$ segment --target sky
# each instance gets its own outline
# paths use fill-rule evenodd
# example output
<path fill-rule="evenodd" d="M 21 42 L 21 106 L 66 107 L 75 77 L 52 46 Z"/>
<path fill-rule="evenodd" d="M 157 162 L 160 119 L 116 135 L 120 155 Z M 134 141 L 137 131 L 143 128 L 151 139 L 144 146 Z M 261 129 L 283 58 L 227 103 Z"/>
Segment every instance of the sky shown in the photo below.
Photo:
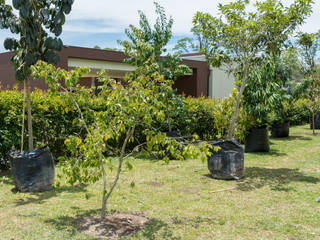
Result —
<path fill-rule="evenodd" d="M 152 24 L 156 17 L 154 12 L 155 8 L 152 0 L 118 0 L 114 1 L 104 0 L 74 0 L 73 7 L 71 13 L 67 15 L 66 20 L 61 37 L 65 45 L 88 47 L 92 47 L 97 45 L 103 48 L 107 47 L 112 48 L 121 48 L 116 41 L 126 39 L 124 31 L 131 24 L 137 26 L 139 19 L 138 10 L 143 11 Z M 193 35 L 189 31 L 192 27 L 192 19 L 197 11 L 208 12 L 215 16 L 217 15 L 217 7 L 218 3 L 230 2 L 228 0 L 157 0 L 165 9 L 168 16 L 172 16 L 174 20 L 173 31 L 173 37 L 169 44 L 168 49 L 172 48 L 180 38 Z M 305 32 L 314 32 L 320 29 L 320 0 L 314 0 L 313 14 L 307 19 L 305 24 L 298 29 Z M 6 37 L 12 36 L 8 30 L 0 30 L 0 52 L 4 52 L 3 42 Z M 293 2 L 293 0 L 281 0 L 285 5 Z M 11 4 L 12 0 L 6 0 L 6 4 Z"/>

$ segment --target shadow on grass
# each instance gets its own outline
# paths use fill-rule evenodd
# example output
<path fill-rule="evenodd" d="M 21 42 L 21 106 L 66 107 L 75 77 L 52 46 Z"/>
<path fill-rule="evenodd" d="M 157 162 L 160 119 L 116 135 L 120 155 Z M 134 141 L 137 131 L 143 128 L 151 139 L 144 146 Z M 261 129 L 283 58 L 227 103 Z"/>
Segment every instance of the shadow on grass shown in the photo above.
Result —
<path fill-rule="evenodd" d="M 180 237 L 174 237 L 171 226 L 163 221 L 158 219 L 151 219 L 150 223 L 143 229 L 133 234 L 126 237 L 125 236 L 125 240 L 131 236 L 135 237 L 139 239 L 143 236 L 143 239 L 154 240 L 180 240 Z M 83 211 L 75 216 L 74 217 L 66 216 L 59 216 L 59 217 L 47 220 L 45 222 L 50 224 L 54 226 L 58 231 L 63 231 L 68 232 L 70 237 L 74 236 L 78 231 L 78 224 L 81 219 L 86 216 L 95 215 L 100 215 L 101 208 L 95 210 Z M 87 236 L 86 239 L 96 239 L 93 237 Z M 117 211 L 111 211 L 106 214 L 111 214 Z M 76 211 L 79 211 L 78 207 Z"/>
<path fill-rule="evenodd" d="M 160 239 L 169 240 L 179 240 L 182 238 L 174 236 L 170 225 L 161 220 L 156 219 L 152 219 L 148 225 L 138 234 L 142 236 L 146 239 L 150 240 L 157 239 L 162 240 Z"/>
<path fill-rule="evenodd" d="M 286 156 L 287 154 L 276 149 L 272 149 L 268 152 L 249 152 L 245 154 L 247 154 L 258 156 L 271 156 L 275 157 Z M 272 145 L 271 142 L 270 145 Z"/>
<path fill-rule="evenodd" d="M 287 186 L 290 182 L 298 182 L 313 183 L 315 184 L 320 182 L 320 178 L 309 176 L 301 172 L 297 169 L 281 168 L 276 169 L 256 167 L 246 167 L 245 170 L 245 178 L 239 181 L 237 185 L 237 189 L 244 191 L 251 191 L 255 189 L 264 187 L 265 186 L 269 186 L 271 190 L 276 191 L 295 191 L 295 188 Z"/>
<path fill-rule="evenodd" d="M 69 236 L 73 236 L 78 232 L 77 227 L 79 219 L 80 219 L 85 216 L 90 215 L 94 215 L 99 213 L 100 212 L 100 208 L 99 210 L 94 210 L 86 211 L 81 214 L 76 215 L 76 217 L 65 216 L 61 216 L 51 219 L 45 221 L 45 223 L 48 223 L 52 225 L 59 231 L 64 231 L 68 232 Z M 96 239 L 92 237 L 93 238 L 88 237 L 87 239 Z M 79 211 L 78 207 L 76 210 Z"/>
<path fill-rule="evenodd" d="M 87 192 L 86 187 L 86 185 L 77 185 L 75 186 L 67 186 L 57 187 L 51 191 L 34 193 L 28 193 L 29 195 L 27 198 L 21 199 L 16 200 L 15 205 L 16 203 L 16 206 L 26 205 L 31 203 L 35 203 L 40 204 L 44 201 L 53 197 L 55 197 L 59 194 L 63 192 L 76 193 L 83 192 Z M 12 192 L 17 193 L 17 191 L 15 188 L 11 190 Z"/>
<path fill-rule="evenodd" d="M 312 140 L 312 138 L 303 136 L 288 136 L 290 137 L 280 138 L 273 138 L 271 137 L 272 140 L 287 141 L 303 140 Z"/>

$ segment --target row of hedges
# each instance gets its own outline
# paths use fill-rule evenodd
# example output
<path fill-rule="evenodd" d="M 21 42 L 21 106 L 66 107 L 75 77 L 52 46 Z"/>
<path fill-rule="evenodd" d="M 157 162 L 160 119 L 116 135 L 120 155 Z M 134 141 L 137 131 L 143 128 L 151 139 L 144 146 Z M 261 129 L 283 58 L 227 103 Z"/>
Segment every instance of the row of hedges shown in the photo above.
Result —
<path fill-rule="evenodd" d="M 189 98 L 177 97 L 176 102 L 175 110 L 172 114 L 172 125 L 176 128 L 180 130 L 183 135 L 196 134 L 203 140 L 210 140 L 223 139 L 227 137 L 230 121 L 232 116 L 235 103 L 236 91 L 230 97 L 222 100 L 218 99 L 213 100 L 204 98 Z M 76 135 L 80 136 L 84 132 L 79 123 L 74 121 L 78 114 L 77 110 L 64 105 L 60 97 L 49 97 L 46 93 L 39 91 L 34 91 L 31 96 L 33 116 L 33 123 L 35 143 L 36 147 L 47 145 L 49 146 L 55 158 L 68 154 L 65 149 L 64 144 L 64 140 L 71 135 Z M 9 165 L 4 162 L 10 149 L 20 149 L 22 110 L 23 94 L 15 90 L 10 91 L 0 91 L 0 168 Z M 295 102 L 290 107 L 290 117 L 292 124 L 301 124 L 308 121 L 310 113 L 307 106 L 307 101 L 302 99 Z M 234 134 L 235 138 L 242 142 L 245 139 L 247 131 L 252 125 L 252 121 L 247 117 L 241 108 Z M 165 123 L 154 123 L 155 127 L 161 128 L 165 131 L 167 127 Z M 95 111 L 103 111 L 104 104 L 100 106 L 95 106 Z M 27 130 L 25 127 L 25 149 L 27 149 Z M 90 123 L 90 120 L 87 113 L 86 117 Z"/>

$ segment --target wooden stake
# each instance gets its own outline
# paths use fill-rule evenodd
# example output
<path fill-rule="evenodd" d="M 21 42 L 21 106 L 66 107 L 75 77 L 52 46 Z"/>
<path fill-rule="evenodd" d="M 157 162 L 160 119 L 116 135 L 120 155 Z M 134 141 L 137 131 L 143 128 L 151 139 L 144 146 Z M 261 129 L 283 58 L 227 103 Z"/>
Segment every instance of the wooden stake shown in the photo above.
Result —
<path fill-rule="evenodd" d="M 28 128 L 29 140 L 28 138 L 29 151 L 33 151 L 34 148 L 33 143 L 33 136 L 32 121 L 31 104 L 30 97 L 30 93 L 29 78 L 26 79 L 27 95 L 27 101 L 28 119 Z"/>
<path fill-rule="evenodd" d="M 26 94 L 26 81 L 24 81 L 24 94 L 23 103 L 22 118 L 22 124 L 21 139 L 21 152 L 23 152 L 24 144 L 24 136 L 25 120 L 25 110 Z"/>

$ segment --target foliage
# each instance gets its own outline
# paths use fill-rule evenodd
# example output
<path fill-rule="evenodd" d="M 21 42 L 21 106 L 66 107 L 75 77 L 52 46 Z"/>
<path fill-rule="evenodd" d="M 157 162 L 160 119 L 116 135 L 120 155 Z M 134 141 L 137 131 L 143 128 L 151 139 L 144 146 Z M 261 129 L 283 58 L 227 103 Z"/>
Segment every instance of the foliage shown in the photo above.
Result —
<path fill-rule="evenodd" d="M 306 74 L 310 74 L 315 71 L 316 63 L 316 59 L 317 55 L 320 50 L 320 30 L 316 33 L 305 33 L 299 32 L 298 37 L 297 43 L 299 47 L 299 52 L 303 65 L 304 73 Z"/>
<path fill-rule="evenodd" d="M 4 48 L 15 52 L 11 60 L 17 81 L 25 81 L 24 85 L 27 95 L 28 117 L 29 151 L 33 150 L 33 140 L 32 118 L 30 96 L 29 80 L 31 73 L 30 67 L 39 60 L 43 60 L 47 62 L 57 64 L 60 60 L 57 51 L 63 50 L 63 41 L 59 37 L 62 32 L 62 27 L 65 22 L 65 15 L 70 13 L 72 8 L 73 0 L 54 0 L 50 1 L 46 0 L 12 0 L 13 9 L 11 5 L 7 5 L 4 0 L 0 0 L 0 29 L 8 29 L 14 34 L 19 35 L 19 40 L 12 38 L 6 38 L 4 42 Z M 25 104 L 23 104 L 23 116 L 22 121 L 24 122 L 24 118 Z M 23 151 L 23 136 L 22 134 L 21 145 L 21 151 Z M 22 132 L 24 132 L 24 123 L 22 125 Z M 19 12 L 17 16 L 15 10 Z M 55 35 L 54 39 L 51 35 Z"/>
<path fill-rule="evenodd" d="M 184 53 L 197 52 L 201 52 L 201 49 L 205 48 L 207 44 L 207 39 L 202 36 L 200 27 L 197 25 L 191 29 L 191 31 L 193 34 L 193 38 L 189 37 L 186 37 L 179 40 L 173 49 L 174 51 L 179 53 L 180 54 Z"/>
<path fill-rule="evenodd" d="M 31 95 L 31 99 L 33 111 L 34 133 L 35 146 L 38 147 L 48 145 L 55 159 L 64 155 L 68 156 L 69 153 L 64 145 L 64 141 L 68 136 L 76 134 L 83 135 L 83 130 L 77 121 L 75 120 L 78 115 L 76 108 L 71 108 L 64 102 L 60 96 L 50 96 L 46 93 L 41 91 L 34 91 Z M 12 90 L 10 91 L 0 91 L 0 159 L 4 160 L 7 164 L 2 164 L 2 168 L 9 168 L 7 161 L 8 152 L 12 149 L 18 149 L 19 147 L 21 135 L 21 121 L 22 115 L 23 93 L 16 90 Z M 97 109 L 102 110 L 104 106 L 100 105 Z M 92 121 L 86 115 L 85 117 L 88 121 Z"/>
<path fill-rule="evenodd" d="M 79 116 L 77 108 L 66 101 L 66 97 L 61 92 L 61 96 L 57 96 L 40 91 L 36 91 L 31 94 L 33 113 L 34 111 L 34 126 L 35 146 L 38 147 L 48 144 L 55 160 L 62 156 L 70 156 L 70 151 L 65 147 L 64 142 L 69 136 L 76 136 L 84 141 L 86 133 L 82 123 L 78 121 Z M 237 91 L 233 91 L 232 95 L 228 98 L 222 99 L 189 98 L 184 99 L 179 96 L 179 111 L 175 113 L 172 118 L 172 124 L 174 129 L 179 129 L 183 135 L 197 134 L 201 140 L 209 140 L 226 139 L 229 128 L 229 123 L 232 116 L 232 112 L 236 101 Z M 7 160 L 7 153 L 12 149 L 17 149 L 19 146 L 19 140 L 21 136 L 21 132 L 17 130 L 21 128 L 21 109 L 23 98 L 23 94 L 15 89 L 11 91 L 0 91 L 0 158 L 2 161 L 0 168 L 5 169 L 9 167 Z M 310 117 L 309 100 L 305 99 L 294 99 L 289 105 L 288 101 L 284 103 L 284 111 L 288 120 L 290 120 L 291 125 L 300 125 L 308 122 Z M 237 119 L 238 123 L 235 129 L 234 135 L 238 141 L 243 142 L 246 136 L 247 130 L 255 124 L 254 120 L 249 118 L 241 106 L 239 115 Z M 136 146 L 144 142 L 146 137 L 143 133 L 144 127 L 137 127 L 134 137 L 135 141 L 129 144 L 128 149 L 132 149 Z M 88 125 L 92 124 L 94 119 L 87 106 L 88 102 L 82 102 L 79 106 Z M 153 119 L 152 128 L 162 132 L 166 127 L 165 122 Z M 103 101 L 97 102 L 91 107 L 97 112 L 102 112 L 106 111 L 106 106 Z M 114 146 L 120 146 L 116 140 Z"/>
<path fill-rule="evenodd" d="M 257 66 L 253 66 L 248 76 L 247 86 L 246 87 L 243 94 L 243 106 L 246 113 L 256 120 L 256 127 L 268 125 L 269 121 L 269 114 L 281 105 L 281 82 L 275 78 L 275 64 L 272 58 L 261 63 Z"/>
<path fill-rule="evenodd" d="M 55 52 L 61 50 L 63 46 L 62 40 L 58 37 L 62 32 L 62 26 L 65 22 L 65 15 L 70 13 L 73 2 L 73 0 L 56 0 L 50 1 L 44 0 L 30 1 L 14 0 L 12 5 L 19 13 L 18 17 L 15 13 L 13 9 L 10 5 L 6 5 L 4 0 L 1 0 L 0 11 L 0 28 L 10 29 L 13 34 L 19 34 L 20 36 L 19 40 L 12 38 L 5 39 L 4 44 L 5 49 L 10 50 L 15 52 L 12 62 L 16 73 L 17 80 L 22 81 L 29 77 L 31 73 L 30 66 L 41 60 L 51 63 L 59 63 L 59 55 Z M 49 33 L 55 34 L 55 38 L 51 37 Z"/>
<path fill-rule="evenodd" d="M 315 65 L 317 55 L 320 50 L 320 29 L 318 33 L 299 33 L 298 38 L 298 44 L 300 47 L 299 49 L 303 64 L 305 76 L 305 78 L 309 78 L 311 83 L 310 92 L 310 99 L 311 99 L 309 107 L 312 113 L 313 133 L 315 133 L 314 115 L 319 112 L 320 98 L 320 73 L 316 71 L 316 63 Z"/>
<path fill-rule="evenodd" d="M 168 127 L 167 130 L 172 131 L 171 120 L 171 115 L 173 111 L 168 110 L 174 108 L 174 102 L 175 92 L 172 88 L 172 86 L 177 77 L 190 73 L 192 72 L 186 65 L 180 64 L 182 60 L 178 54 L 173 54 L 167 53 L 166 45 L 167 45 L 172 36 L 172 31 L 173 19 L 166 16 L 164 8 L 155 2 L 156 11 L 157 17 L 155 25 L 152 28 L 146 16 L 143 12 L 139 11 L 140 20 L 139 23 L 139 28 L 132 25 L 125 32 L 129 39 L 124 41 L 120 42 L 124 49 L 124 53 L 130 57 L 124 61 L 137 67 L 135 73 L 131 75 L 132 79 L 140 75 L 146 75 L 151 77 L 150 82 L 145 82 L 144 87 L 151 88 L 156 92 L 155 96 L 162 98 L 165 103 Z M 156 81 L 153 76 L 154 72 L 164 76 L 165 81 L 155 86 L 154 81 Z"/>
<path fill-rule="evenodd" d="M 186 133 L 193 132 L 199 135 L 201 139 L 205 140 L 209 140 L 226 139 L 227 137 L 230 124 L 229 124 L 232 118 L 233 110 L 235 105 L 238 92 L 234 89 L 232 93 L 228 98 L 222 99 L 206 99 L 202 97 L 198 98 L 186 98 L 186 104 L 185 109 L 187 116 L 187 123 L 180 121 L 180 118 L 175 120 L 176 123 L 181 123 L 182 127 L 185 124 Z M 239 113 L 237 120 L 239 124 L 235 127 L 234 135 L 237 140 L 241 142 L 244 142 L 247 132 L 255 123 L 253 119 L 248 116 L 244 111 L 243 108 L 240 108 Z"/>
<path fill-rule="evenodd" d="M 185 37 L 178 40 L 176 45 L 174 46 L 173 51 L 174 51 L 180 54 L 194 52 L 199 52 L 199 46 L 195 43 L 194 42 L 193 38 L 187 37 Z"/>
<path fill-rule="evenodd" d="M 103 71 L 99 77 L 101 83 L 100 90 L 97 96 L 94 93 L 94 88 L 90 89 L 86 89 L 78 84 L 82 74 L 89 71 L 85 68 L 81 68 L 69 71 L 59 69 L 40 61 L 33 69 L 33 76 L 37 78 L 44 78 L 50 87 L 50 94 L 57 95 L 61 95 L 61 90 L 65 92 L 63 100 L 71 107 L 77 107 L 79 115 L 76 121 L 80 122 L 86 131 L 86 135 L 82 138 L 78 136 L 72 136 L 65 140 L 66 146 L 71 153 L 70 157 L 60 158 L 60 163 L 69 183 L 73 184 L 77 182 L 84 183 L 92 183 L 98 181 L 101 177 L 104 181 L 102 196 L 103 195 L 101 217 L 104 218 L 107 202 L 119 179 L 124 162 L 129 169 L 133 167 L 129 161 L 125 161 L 132 153 L 128 153 L 128 144 L 134 141 L 134 135 L 137 127 L 142 127 L 146 142 L 135 147 L 138 151 L 140 147 L 146 145 L 149 151 L 151 151 L 161 145 L 166 146 L 166 151 L 175 152 L 176 148 L 176 140 L 168 139 L 165 134 L 159 132 L 152 128 L 153 119 L 163 120 L 165 116 L 163 109 L 164 103 L 156 97 L 153 89 L 144 87 L 148 82 L 153 81 L 156 85 L 165 83 L 164 77 L 160 74 L 154 73 L 151 80 L 148 76 L 139 75 L 137 79 L 125 78 L 125 84 L 123 85 L 111 79 L 104 77 Z M 179 159 L 188 157 L 195 158 L 200 157 L 203 161 L 210 153 L 208 144 L 203 143 L 198 146 L 192 145 L 184 145 L 183 149 L 179 149 Z M 109 190 L 107 190 L 107 177 L 105 171 L 105 166 L 113 169 L 113 158 L 115 155 L 119 158 L 115 176 Z M 85 104 L 86 114 L 90 114 L 93 119 L 92 124 L 88 124 L 84 117 L 83 112 L 79 106 L 81 104 Z M 95 111 L 93 107 L 101 103 L 106 105 L 105 111 Z M 64 86 L 60 83 L 64 79 Z"/>
<path fill-rule="evenodd" d="M 303 23 L 306 17 L 310 15 L 312 0 L 296 0 L 287 9 L 282 5 L 280 1 L 274 0 L 257 1 L 255 4 L 255 12 L 248 12 L 247 7 L 250 1 L 246 0 L 239 0 L 223 5 L 219 3 L 219 17 L 214 17 L 207 13 L 198 12 L 193 19 L 194 26 L 198 28 L 203 37 L 208 42 L 202 50 L 206 57 L 209 64 L 219 68 L 223 64 L 227 66 L 229 71 L 236 75 L 240 72 L 242 77 L 240 90 L 229 132 L 229 138 L 232 137 L 233 128 L 238 112 L 241 97 L 245 87 L 251 69 L 259 60 L 267 55 L 275 56 L 279 53 L 281 48 L 288 37 L 299 25 Z"/>

